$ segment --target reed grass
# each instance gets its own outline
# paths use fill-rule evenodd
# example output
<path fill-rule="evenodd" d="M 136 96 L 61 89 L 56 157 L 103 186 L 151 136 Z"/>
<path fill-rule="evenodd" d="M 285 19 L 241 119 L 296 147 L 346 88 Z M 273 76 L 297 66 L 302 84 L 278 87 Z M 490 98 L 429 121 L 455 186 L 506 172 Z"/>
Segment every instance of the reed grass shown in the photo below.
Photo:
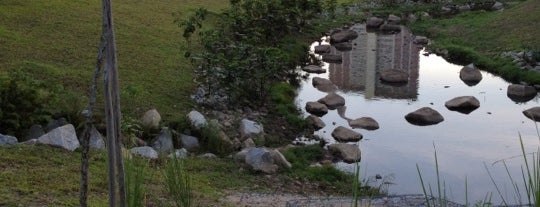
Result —
<path fill-rule="evenodd" d="M 125 171 L 127 194 L 127 198 L 128 206 L 133 207 L 142 207 L 146 205 L 144 205 L 145 195 L 146 190 L 144 185 L 145 179 L 145 174 L 147 170 L 147 164 L 145 161 L 133 158 L 134 159 L 125 159 Z"/>
<path fill-rule="evenodd" d="M 165 168 L 165 174 L 164 174 L 166 185 L 167 191 L 171 197 L 177 207 L 187 207 L 191 206 L 191 199 L 192 193 L 191 182 L 191 178 L 187 172 L 185 165 L 183 160 L 174 156 L 168 161 L 168 162 Z"/>

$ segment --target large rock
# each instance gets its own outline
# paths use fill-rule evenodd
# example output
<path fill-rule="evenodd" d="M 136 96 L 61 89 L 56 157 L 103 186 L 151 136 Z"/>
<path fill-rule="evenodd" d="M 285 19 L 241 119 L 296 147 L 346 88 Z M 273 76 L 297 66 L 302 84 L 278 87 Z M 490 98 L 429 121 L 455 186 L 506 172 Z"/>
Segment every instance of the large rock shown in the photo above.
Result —
<path fill-rule="evenodd" d="M 358 37 L 358 33 L 352 30 L 350 30 L 346 29 L 348 30 L 343 30 L 339 32 L 335 33 L 331 35 L 331 43 L 338 43 L 345 42 L 356 39 Z"/>
<path fill-rule="evenodd" d="M 320 103 L 325 104 L 328 108 L 332 110 L 345 105 L 345 99 L 341 96 L 335 93 L 329 93 L 329 94 L 322 98 L 317 101 Z"/>
<path fill-rule="evenodd" d="M 239 162 L 244 164 L 251 170 L 264 173 L 271 174 L 276 173 L 280 166 L 286 167 L 290 169 L 291 165 L 279 151 L 262 148 L 257 148 L 253 147 L 251 148 L 247 148 L 239 152 L 235 156 L 235 160 Z"/>
<path fill-rule="evenodd" d="M 417 110 L 406 115 L 405 118 L 409 123 L 416 125 L 422 126 L 433 125 L 441 122 L 445 120 L 444 119 L 440 113 L 433 109 L 428 107 L 424 107 Z"/>
<path fill-rule="evenodd" d="M 336 50 L 345 52 L 346 51 L 351 51 L 353 47 L 352 43 L 348 42 L 344 42 L 340 43 L 333 44 L 333 45 L 336 49 Z"/>
<path fill-rule="evenodd" d="M 473 86 L 479 83 L 482 79 L 482 75 L 479 69 L 478 69 L 473 65 L 475 64 L 470 64 L 468 65 L 463 67 L 460 72 L 460 79 L 466 84 L 470 86 Z"/>
<path fill-rule="evenodd" d="M 181 134 L 179 140 L 180 143 L 182 148 L 183 148 L 190 152 L 196 152 L 199 150 L 200 146 L 198 138 L 191 136 L 183 134 Z"/>
<path fill-rule="evenodd" d="M 161 153 L 168 153 L 173 151 L 174 150 L 174 146 L 172 138 L 172 133 L 167 127 L 163 127 L 159 135 L 153 140 L 151 144 L 152 148 Z"/>
<path fill-rule="evenodd" d="M 366 20 L 366 27 L 371 28 L 377 28 L 381 26 L 384 22 L 384 19 L 377 17 L 371 17 Z"/>
<path fill-rule="evenodd" d="M 322 57 L 322 61 L 329 63 L 338 63 L 338 64 L 342 63 L 342 56 L 337 54 L 323 54 Z"/>
<path fill-rule="evenodd" d="M 154 129 L 159 129 L 159 124 L 161 120 L 161 117 L 159 113 L 156 109 L 151 109 L 144 114 L 141 120 L 142 122 L 143 127 L 147 129 L 151 129 L 156 130 Z"/>
<path fill-rule="evenodd" d="M 76 149 L 80 146 L 76 133 L 75 129 L 72 124 L 68 124 L 61 127 L 56 128 L 49 132 L 38 138 L 38 143 L 62 148 L 70 151 L 74 151 Z"/>
<path fill-rule="evenodd" d="M 317 77 L 313 77 L 312 81 L 312 85 L 320 91 L 325 92 L 334 92 L 337 90 L 337 86 L 333 84 L 330 80 L 323 78 Z"/>
<path fill-rule="evenodd" d="M 370 117 L 363 117 L 354 120 L 350 120 L 349 123 L 349 124 L 353 129 L 356 128 L 361 128 L 369 130 L 374 130 L 379 129 L 379 125 L 377 121 Z"/>
<path fill-rule="evenodd" d="M 445 105 L 449 110 L 456 111 L 466 114 L 468 114 L 473 111 L 480 107 L 480 103 L 478 99 L 477 99 L 473 96 L 460 96 L 462 97 L 457 97 L 450 100 L 445 103 Z"/>
<path fill-rule="evenodd" d="M 318 130 L 323 128 L 327 125 L 318 117 L 313 115 L 311 115 L 306 118 L 306 119 L 308 122 L 309 123 L 313 126 L 315 130 Z"/>
<path fill-rule="evenodd" d="M 385 82 L 392 83 L 404 83 L 408 82 L 408 78 L 409 78 L 408 74 L 402 71 L 398 70 L 382 70 L 380 74 L 380 79 Z"/>
<path fill-rule="evenodd" d="M 527 102 L 533 99 L 537 94 L 537 93 L 536 89 L 532 86 L 523 85 L 519 84 L 513 84 L 508 86 L 507 91 L 507 96 L 512 100 L 516 102 Z"/>
<path fill-rule="evenodd" d="M 187 114 L 187 117 L 190 124 L 195 130 L 199 130 L 203 127 L 207 125 L 208 123 L 204 115 L 197 111 L 193 110 Z"/>
<path fill-rule="evenodd" d="M 530 119 L 536 122 L 540 122 L 540 107 L 532 107 L 534 108 L 530 108 L 524 111 L 523 112 L 524 115 Z"/>
<path fill-rule="evenodd" d="M 90 133 L 89 147 L 92 149 L 98 149 L 102 150 L 106 147 L 103 136 L 100 133 L 96 128 L 92 126 Z M 82 140 L 82 137 L 81 138 Z"/>
<path fill-rule="evenodd" d="M 240 133 L 240 137 L 244 140 L 248 138 L 251 138 L 259 136 L 263 134 L 264 132 L 264 130 L 262 124 L 246 119 L 242 119 L 240 123 L 240 127 L 239 129 Z"/>
<path fill-rule="evenodd" d="M 331 46 L 329 45 L 319 45 L 314 47 L 314 52 L 317 54 L 323 54 L 330 53 L 331 51 Z"/>
<path fill-rule="evenodd" d="M 337 141 L 342 142 L 355 142 L 359 141 L 363 138 L 362 134 L 361 134 L 350 129 L 346 128 L 342 126 L 337 126 L 339 127 L 335 128 L 331 134 L 333 138 Z"/>
<path fill-rule="evenodd" d="M 315 73 L 319 74 L 322 73 L 326 73 L 326 69 L 324 69 L 320 66 L 314 65 L 310 65 L 303 67 L 302 70 L 309 73 Z"/>
<path fill-rule="evenodd" d="M 328 113 L 328 107 L 325 105 L 321 103 L 317 102 L 307 102 L 305 107 L 306 111 L 314 115 L 318 116 L 322 116 Z"/>
<path fill-rule="evenodd" d="M 151 159 L 158 159 L 158 152 L 156 151 L 151 147 L 147 146 L 142 146 L 144 147 L 137 147 L 130 149 L 131 154 L 133 155 L 140 156 L 144 158 Z"/>
<path fill-rule="evenodd" d="M 335 156 L 339 159 L 342 160 L 347 163 L 351 163 L 360 162 L 361 158 L 361 154 L 359 146 L 355 144 L 337 143 L 333 144 L 330 144 L 328 147 L 329 152 Z"/>
<path fill-rule="evenodd" d="M 9 145 L 16 145 L 18 142 L 17 138 L 12 136 L 6 135 L 4 135 L 0 134 L 0 146 Z"/>
<path fill-rule="evenodd" d="M 395 16 L 397 15 L 390 14 L 387 19 L 387 22 L 388 24 L 397 25 L 401 24 L 401 17 Z"/>

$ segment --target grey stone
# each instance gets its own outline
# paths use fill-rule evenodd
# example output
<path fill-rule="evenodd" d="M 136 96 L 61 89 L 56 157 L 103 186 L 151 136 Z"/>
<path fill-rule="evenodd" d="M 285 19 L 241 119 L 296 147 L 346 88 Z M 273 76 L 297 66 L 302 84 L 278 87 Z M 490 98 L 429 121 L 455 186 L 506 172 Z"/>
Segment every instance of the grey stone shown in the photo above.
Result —
<path fill-rule="evenodd" d="M 309 73 L 315 73 L 319 74 L 322 73 L 326 73 L 326 69 L 324 69 L 320 66 L 314 65 L 310 65 L 303 67 L 302 70 Z"/>
<path fill-rule="evenodd" d="M 187 150 L 183 148 L 181 149 L 177 149 L 172 153 L 167 156 L 167 157 L 171 158 L 175 158 L 175 157 L 180 159 L 184 159 L 188 157 L 189 154 Z"/>
<path fill-rule="evenodd" d="M 479 69 L 478 69 L 473 65 L 475 64 L 470 64 L 468 65 L 463 67 L 460 71 L 460 79 L 466 84 L 470 86 L 473 86 L 479 83 L 482 79 L 482 75 Z"/>
<path fill-rule="evenodd" d="M 38 124 L 35 124 L 31 126 L 26 133 L 24 140 L 36 139 L 40 137 L 44 134 L 45 134 L 45 131 L 44 131 L 42 126 Z"/>
<path fill-rule="evenodd" d="M 204 115 L 197 111 L 193 110 L 187 114 L 188 121 L 195 130 L 199 130 L 203 127 L 207 125 L 208 123 Z"/>
<path fill-rule="evenodd" d="M 424 126 L 437 124 L 443 121 L 444 121 L 444 119 L 440 113 L 433 109 L 428 107 L 424 107 L 417 110 L 406 115 L 405 118 L 408 122 L 415 125 Z"/>
<path fill-rule="evenodd" d="M 329 152 L 335 156 L 339 159 L 340 159 L 347 163 L 351 163 L 360 162 L 361 158 L 361 154 L 359 146 L 355 144 L 337 143 L 333 144 L 330 144 L 328 147 Z"/>
<path fill-rule="evenodd" d="M 536 89 L 532 86 L 525 85 L 519 84 L 513 84 L 508 86 L 507 91 L 507 96 L 512 100 L 516 102 L 526 102 L 532 100 L 537 94 L 537 93 Z"/>
<path fill-rule="evenodd" d="M 401 18 L 395 15 L 391 14 L 390 14 L 387 19 L 387 22 L 388 24 L 397 25 L 401 24 Z"/>
<path fill-rule="evenodd" d="M 504 5 L 500 2 L 495 2 L 491 8 L 492 11 L 497 11 L 502 10 L 504 9 Z"/>
<path fill-rule="evenodd" d="M 337 43 L 332 45 L 339 51 L 351 51 L 353 47 L 352 44 L 353 43 L 347 42 L 340 42 L 342 43 Z"/>
<path fill-rule="evenodd" d="M 312 85 L 320 91 L 325 92 L 333 92 L 337 90 L 337 86 L 333 84 L 330 80 L 324 78 L 318 77 L 313 77 L 312 81 Z"/>
<path fill-rule="evenodd" d="M 49 132 L 59 127 L 64 126 L 67 124 L 68 124 L 65 118 L 60 118 L 58 119 L 52 119 L 46 126 L 44 130 L 45 132 Z"/>
<path fill-rule="evenodd" d="M 423 36 L 415 36 L 414 40 L 412 41 L 416 44 L 418 44 L 425 45 L 429 43 L 429 39 L 427 37 Z"/>
<path fill-rule="evenodd" d="M 380 74 L 380 79 L 383 81 L 391 83 L 404 83 L 408 82 L 408 78 L 409 78 L 408 74 L 402 71 L 398 70 L 382 70 Z"/>
<path fill-rule="evenodd" d="M 347 29 L 338 32 L 331 35 L 331 43 L 337 43 L 346 42 L 357 38 L 358 37 L 358 33 L 352 30 Z"/>
<path fill-rule="evenodd" d="M 166 153 L 170 152 L 174 150 L 174 146 L 172 138 L 172 134 L 170 130 L 166 127 L 163 127 L 159 134 L 151 143 L 152 148 L 161 153 Z"/>
<path fill-rule="evenodd" d="M 262 135 L 264 132 L 264 130 L 262 124 L 246 119 L 242 119 L 240 123 L 239 132 L 240 130 L 240 137 L 245 140 L 245 139 L 254 137 Z"/>
<path fill-rule="evenodd" d="M 523 110 L 523 114 L 528 118 L 536 122 L 540 122 L 540 107 L 533 107 L 528 109 L 524 111 Z"/>
<path fill-rule="evenodd" d="M 346 128 L 342 126 L 337 126 L 339 127 L 335 128 L 331 134 L 334 139 L 339 142 L 355 142 L 359 141 L 363 138 L 362 134 L 359 133 L 350 129 Z"/>
<path fill-rule="evenodd" d="M 56 128 L 38 138 L 38 143 L 62 148 L 70 151 L 74 151 L 76 149 L 80 146 L 76 133 L 75 129 L 72 124 L 68 124 L 61 127 Z"/>
<path fill-rule="evenodd" d="M 142 122 L 143 127 L 147 128 L 148 129 L 159 129 L 159 125 L 161 120 L 161 117 L 159 113 L 156 109 L 151 109 L 144 114 L 141 120 Z"/>
<path fill-rule="evenodd" d="M 190 152 L 196 152 L 199 150 L 200 146 L 198 138 L 191 136 L 183 134 L 180 135 L 180 141 L 179 139 L 182 148 L 183 148 Z"/>
<path fill-rule="evenodd" d="M 313 126 L 315 130 L 318 130 L 324 128 L 326 126 L 324 122 L 318 117 L 313 115 L 311 115 L 307 117 L 306 120 Z"/>
<path fill-rule="evenodd" d="M 328 113 L 328 107 L 325 105 L 321 103 L 317 102 L 307 102 L 305 107 L 306 111 L 314 115 L 318 116 L 322 116 Z"/>
<path fill-rule="evenodd" d="M 471 6 L 467 4 L 463 5 L 458 6 L 458 10 L 459 12 L 463 12 L 470 11 L 471 10 Z"/>
<path fill-rule="evenodd" d="M 271 174 L 276 173 L 280 166 L 288 167 L 292 165 L 277 151 L 264 148 L 258 148 L 252 147 L 254 148 L 247 148 L 237 153 L 233 158 L 238 162 L 245 164 L 245 166 L 251 170 L 258 172 L 262 172 L 264 173 Z"/>
<path fill-rule="evenodd" d="M 9 145 L 14 145 L 18 144 L 18 142 L 17 138 L 12 136 L 6 135 L 4 135 L 0 134 L 0 146 Z"/>
<path fill-rule="evenodd" d="M 381 26 L 384 22 L 384 19 L 376 17 L 371 17 L 366 20 L 366 27 L 371 28 L 377 28 Z"/>
<path fill-rule="evenodd" d="M 130 149 L 131 154 L 134 155 L 149 159 L 158 159 L 158 152 L 156 151 L 151 147 L 147 146 L 142 146 L 144 147 L 137 147 Z"/>
<path fill-rule="evenodd" d="M 350 120 L 349 123 L 349 124 L 353 129 L 356 128 L 361 128 L 369 130 L 374 130 L 379 129 L 379 125 L 377 121 L 370 117 L 363 117 L 354 120 Z"/>
<path fill-rule="evenodd" d="M 19 143 L 22 144 L 27 145 L 34 146 L 38 144 L 38 139 L 32 139 Z"/>
<path fill-rule="evenodd" d="M 337 54 L 323 54 L 322 57 L 322 61 L 329 63 L 342 63 L 342 56 Z"/>
<path fill-rule="evenodd" d="M 341 96 L 335 93 L 329 93 L 329 94 L 322 98 L 317 101 L 320 103 L 325 104 L 328 108 L 332 110 L 345 105 L 345 99 Z"/>
<path fill-rule="evenodd" d="M 480 103 L 478 99 L 477 99 L 473 96 L 460 96 L 462 97 L 457 97 L 445 102 L 445 108 L 446 106 L 449 110 L 456 111 L 463 113 L 468 114 L 473 111 L 480 107 Z"/>
<path fill-rule="evenodd" d="M 331 51 L 331 46 L 329 45 L 318 45 L 314 47 L 314 52 L 317 54 L 323 54 L 330 53 Z"/>
<path fill-rule="evenodd" d="M 100 133 L 95 127 L 92 127 L 90 133 L 89 147 L 92 149 L 98 149 L 102 150 L 106 148 L 105 144 L 104 139 L 102 135 Z"/>

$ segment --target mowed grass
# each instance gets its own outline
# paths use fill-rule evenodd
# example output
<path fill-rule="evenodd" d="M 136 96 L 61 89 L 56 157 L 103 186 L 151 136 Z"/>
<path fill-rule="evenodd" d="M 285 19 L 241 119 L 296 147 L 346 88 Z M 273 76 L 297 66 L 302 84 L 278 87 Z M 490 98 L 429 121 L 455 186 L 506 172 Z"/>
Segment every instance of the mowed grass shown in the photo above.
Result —
<path fill-rule="evenodd" d="M 69 152 L 61 149 L 44 146 L 21 146 L 4 147 L 0 148 L 0 206 L 77 206 L 79 201 L 80 159 L 80 152 Z M 221 206 L 228 205 L 218 200 L 224 196 L 225 190 L 248 190 L 258 192 L 270 191 L 271 187 L 265 179 L 245 171 L 240 171 L 231 159 L 210 159 L 188 158 L 185 163 L 192 180 L 194 206 L 203 206 L 214 205 Z M 89 187 L 89 206 L 108 206 L 108 193 L 106 155 L 105 151 L 92 151 L 90 160 Z M 166 159 L 155 161 L 147 162 L 146 172 L 144 181 L 145 189 L 145 204 L 156 206 L 162 206 L 170 202 L 171 198 L 167 195 L 162 168 L 164 170 Z"/>
<path fill-rule="evenodd" d="M 138 119 L 149 108 L 157 108 L 165 119 L 173 120 L 184 115 L 192 106 L 189 97 L 194 87 L 192 79 L 193 66 L 183 57 L 186 47 L 181 35 L 181 30 L 174 21 L 177 17 L 186 16 L 196 8 L 204 7 L 213 12 L 218 12 L 229 5 L 227 0 L 114 0 L 113 4 L 120 76 L 121 100 L 123 112 Z M 101 0 L 89 0 L 68 1 L 60 0 L 33 0 L 29 1 L 9 0 L 0 0 L 0 75 L 4 75 L 10 70 L 24 70 L 34 79 L 42 81 L 51 87 L 68 89 L 82 104 L 77 105 L 83 109 L 89 93 L 101 31 Z"/>

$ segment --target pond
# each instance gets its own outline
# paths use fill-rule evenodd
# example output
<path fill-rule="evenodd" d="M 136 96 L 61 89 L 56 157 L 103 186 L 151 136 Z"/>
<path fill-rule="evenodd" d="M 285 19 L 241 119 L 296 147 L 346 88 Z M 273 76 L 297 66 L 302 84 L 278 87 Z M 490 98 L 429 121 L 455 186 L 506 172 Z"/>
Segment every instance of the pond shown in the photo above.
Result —
<path fill-rule="evenodd" d="M 352 41 L 353 49 L 347 52 L 340 52 L 333 48 L 331 53 L 343 56 L 342 63 L 323 63 L 323 67 L 328 72 L 320 74 L 303 74 L 309 77 L 303 80 L 296 100 L 298 107 L 302 109 L 306 117 L 310 114 L 305 111 L 306 103 L 324 97 L 327 93 L 318 90 L 312 86 L 312 77 L 321 77 L 331 80 L 338 88 L 337 93 L 345 98 L 345 106 L 343 114 L 339 115 L 337 110 L 331 110 L 321 118 L 327 125 L 314 133 L 330 143 L 336 142 L 331 135 L 335 127 L 343 126 L 351 129 L 346 119 L 356 119 L 362 117 L 371 117 L 379 123 L 380 128 L 376 130 L 352 129 L 363 135 L 363 139 L 358 143 L 361 150 L 361 179 L 370 179 L 373 186 L 384 181 L 392 182 L 388 189 L 389 194 L 417 194 L 422 192 L 416 165 L 420 168 L 424 181 L 436 189 L 435 158 L 434 154 L 436 150 L 439 165 L 440 177 L 445 182 L 447 194 L 451 200 L 464 203 L 465 197 L 465 181 L 468 181 L 469 201 L 483 200 L 487 193 L 493 192 L 493 201 L 501 201 L 485 167 L 486 165 L 508 203 L 518 203 L 513 198 L 513 188 L 510 182 L 502 161 L 505 160 L 510 172 L 516 181 L 522 186 L 521 168 L 523 161 L 519 137 L 522 137 L 527 153 L 536 152 L 540 142 L 534 122 L 523 115 L 522 111 L 540 104 L 536 97 L 526 103 L 517 103 L 507 97 L 507 88 L 510 83 L 495 75 L 482 71 L 483 80 L 473 86 L 466 85 L 459 77 L 459 73 L 463 66 L 449 63 L 439 56 L 425 54 L 421 47 L 412 42 L 412 35 L 405 27 L 400 33 L 388 34 L 367 32 L 364 25 L 355 25 L 350 28 L 360 35 Z M 403 117 L 407 114 L 425 106 L 435 109 L 444 117 L 444 121 L 436 125 L 420 126 L 411 124 Z M 480 107 L 468 114 L 448 110 L 445 106 L 445 102 L 459 96 L 474 96 L 480 101 Z M 381 69 L 397 68 L 409 74 L 408 83 L 398 86 L 386 85 L 379 80 Z M 355 164 L 337 163 L 338 168 L 354 173 Z M 311 49 L 320 44 L 329 44 L 323 36 L 322 43 L 314 42 Z M 380 175 L 383 179 L 375 180 L 376 175 Z"/>

